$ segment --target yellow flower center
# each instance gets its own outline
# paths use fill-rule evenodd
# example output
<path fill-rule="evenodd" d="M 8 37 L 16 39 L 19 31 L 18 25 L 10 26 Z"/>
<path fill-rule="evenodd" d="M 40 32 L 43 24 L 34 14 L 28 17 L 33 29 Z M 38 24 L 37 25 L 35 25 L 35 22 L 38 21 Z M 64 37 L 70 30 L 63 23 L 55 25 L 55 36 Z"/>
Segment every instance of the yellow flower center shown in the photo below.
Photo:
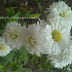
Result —
<path fill-rule="evenodd" d="M 59 14 L 61 17 L 65 17 L 66 16 L 65 11 L 62 15 L 61 13 Z"/>
<path fill-rule="evenodd" d="M 61 40 L 61 34 L 58 30 L 54 30 L 52 33 L 52 38 L 55 39 L 53 40 L 57 42 Z"/>
<path fill-rule="evenodd" d="M 30 44 L 32 45 L 36 44 L 36 42 L 34 38 L 32 36 L 30 39 Z"/>
<path fill-rule="evenodd" d="M 14 32 L 9 32 L 9 36 L 11 39 L 15 39 L 19 36 Z"/>
<path fill-rule="evenodd" d="M 4 51 L 5 49 L 5 44 L 0 44 L 0 51 Z"/>

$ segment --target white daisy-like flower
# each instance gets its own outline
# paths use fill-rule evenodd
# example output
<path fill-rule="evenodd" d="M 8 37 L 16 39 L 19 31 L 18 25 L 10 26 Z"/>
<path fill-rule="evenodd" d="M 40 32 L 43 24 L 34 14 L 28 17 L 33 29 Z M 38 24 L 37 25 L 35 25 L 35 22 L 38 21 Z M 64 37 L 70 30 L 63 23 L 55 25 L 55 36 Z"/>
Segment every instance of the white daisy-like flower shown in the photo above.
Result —
<path fill-rule="evenodd" d="M 14 48 L 20 49 L 22 45 L 23 42 L 22 41 L 23 36 L 22 38 L 22 31 L 23 33 L 21 24 L 18 24 L 18 22 L 11 22 L 7 24 L 6 27 L 4 34 L 5 41 L 6 41 L 9 46 L 13 49 Z"/>
<path fill-rule="evenodd" d="M 6 56 L 9 52 L 10 54 L 11 49 L 5 42 L 4 38 L 1 38 L 0 36 L 0 56 Z"/>
<path fill-rule="evenodd" d="M 68 29 L 62 27 L 62 26 L 59 22 L 59 20 L 51 20 L 50 18 L 50 24 L 49 25 L 47 24 L 45 28 L 47 30 L 45 30 L 47 34 L 48 34 L 46 38 L 47 38 L 47 42 L 48 46 L 47 45 L 48 49 L 47 47 L 48 51 L 47 49 L 47 54 L 52 55 L 59 55 L 61 52 L 62 51 L 65 49 L 67 49 L 69 44 L 70 44 L 70 28 L 66 28 Z"/>
<path fill-rule="evenodd" d="M 47 45 L 47 41 L 45 37 L 46 35 L 47 34 L 41 26 L 39 22 L 38 21 L 36 26 L 36 24 L 29 25 L 27 29 L 25 26 L 23 27 L 24 31 L 24 43 L 26 47 L 26 48 L 30 54 L 37 54 L 35 55 L 40 56 L 40 53 L 45 53 L 45 52 Z"/>
<path fill-rule="evenodd" d="M 50 59 L 52 64 L 53 64 L 55 68 L 62 68 L 66 66 L 67 65 L 72 63 L 72 46 L 70 46 L 67 50 L 66 48 L 63 52 L 62 51 L 60 55 L 54 55 L 48 56 L 48 59 Z"/>
<path fill-rule="evenodd" d="M 71 7 L 69 7 L 66 3 L 62 1 L 57 1 L 59 2 L 54 2 L 53 4 L 48 7 L 50 8 L 46 8 L 49 10 L 50 13 L 51 14 L 46 17 L 49 18 L 50 16 L 61 20 L 61 23 L 68 26 L 72 26 L 72 22 L 71 24 L 72 18 L 72 12 Z M 64 22 L 65 22 L 65 23 L 64 24 Z"/>

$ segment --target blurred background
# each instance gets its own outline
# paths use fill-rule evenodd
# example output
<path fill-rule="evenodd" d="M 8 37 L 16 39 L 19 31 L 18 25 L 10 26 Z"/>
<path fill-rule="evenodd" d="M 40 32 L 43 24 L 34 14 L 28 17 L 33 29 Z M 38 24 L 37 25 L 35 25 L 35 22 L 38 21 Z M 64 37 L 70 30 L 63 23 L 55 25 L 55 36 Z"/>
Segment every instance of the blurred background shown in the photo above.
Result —
<path fill-rule="evenodd" d="M 40 17 L 42 19 L 46 19 L 47 12 L 46 14 L 45 10 L 46 12 L 46 8 L 48 8 L 53 2 L 57 2 L 59 0 L 0 0 L 0 17 L 11 17 L 11 19 L 5 18 L 7 19 L 0 19 L 0 36 L 2 36 L 6 25 L 8 22 L 15 21 L 19 22 L 23 25 L 26 25 L 35 23 L 39 20 L 36 18 Z M 47 61 L 47 55 L 43 55 L 40 57 L 35 56 L 37 55 L 30 55 L 26 49 L 24 48 L 26 47 L 22 48 L 21 47 L 20 51 L 16 50 L 16 49 L 11 52 L 10 54 L 5 57 L 0 57 L 0 72 L 72 72 L 72 65 L 68 65 L 68 66 L 62 69 L 58 69 L 53 67 L 54 66 L 50 64 L 50 61 Z M 72 0 L 61 0 L 67 3 L 71 8 L 72 6 Z M 24 17 L 24 19 L 18 18 L 20 19 L 13 18 L 15 17 Z"/>

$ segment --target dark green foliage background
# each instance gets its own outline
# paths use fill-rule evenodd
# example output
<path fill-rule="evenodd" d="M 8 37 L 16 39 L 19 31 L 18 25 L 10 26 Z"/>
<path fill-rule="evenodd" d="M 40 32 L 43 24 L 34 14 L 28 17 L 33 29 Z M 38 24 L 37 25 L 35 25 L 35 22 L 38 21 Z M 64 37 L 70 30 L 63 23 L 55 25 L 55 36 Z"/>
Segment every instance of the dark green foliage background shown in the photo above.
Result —
<path fill-rule="evenodd" d="M 12 17 L 12 19 L 0 19 L 0 36 L 2 36 L 5 29 L 5 27 L 8 22 L 15 21 L 19 22 L 23 25 L 27 25 L 30 24 L 35 23 L 39 20 L 36 19 L 39 17 L 42 19 L 46 19 L 46 12 L 45 14 L 46 8 L 47 8 L 54 2 L 59 1 L 57 0 L 0 0 L 0 17 L 5 17 L 9 16 L 7 17 Z M 51 71 L 58 72 L 72 72 L 72 71 L 69 71 L 68 68 L 71 68 L 72 70 L 72 65 L 68 65 L 68 66 L 62 69 L 57 69 L 53 67 L 54 66 L 50 64 L 50 61 L 47 61 L 47 55 L 43 55 L 40 57 L 35 56 L 37 55 L 33 55 L 29 54 L 25 47 L 23 47 L 19 50 L 15 49 L 14 50 L 9 53 L 11 54 L 9 54 L 5 57 L 0 57 L 0 72 L 53 72 Z M 65 1 L 68 5 L 72 7 L 72 0 L 63 0 L 61 1 Z M 16 19 L 13 17 L 26 17 L 30 19 Z"/>

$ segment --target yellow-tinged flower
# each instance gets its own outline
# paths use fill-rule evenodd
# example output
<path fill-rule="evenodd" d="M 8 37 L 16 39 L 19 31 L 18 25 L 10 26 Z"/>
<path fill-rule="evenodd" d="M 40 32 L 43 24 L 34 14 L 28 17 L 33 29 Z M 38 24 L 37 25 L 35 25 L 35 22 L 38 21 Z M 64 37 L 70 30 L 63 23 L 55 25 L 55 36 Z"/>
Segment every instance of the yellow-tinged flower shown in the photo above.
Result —
<path fill-rule="evenodd" d="M 10 54 L 11 48 L 5 43 L 4 38 L 1 38 L 0 36 L 0 56 L 6 56 L 9 52 Z"/>
<path fill-rule="evenodd" d="M 7 23 L 6 28 L 4 34 L 4 36 L 5 40 L 12 49 L 15 48 L 20 49 L 23 45 L 23 41 L 22 43 L 23 38 L 22 40 L 23 36 L 22 32 L 23 32 L 21 24 L 20 24 L 17 22 L 9 22 L 11 23 Z"/>
<path fill-rule="evenodd" d="M 72 12 L 71 7 L 69 7 L 66 3 L 62 1 L 57 1 L 59 2 L 54 2 L 53 4 L 49 6 L 50 7 L 46 9 L 50 12 L 47 16 L 47 20 L 49 20 L 49 18 L 55 18 L 60 19 L 61 24 L 65 26 L 65 24 L 67 28 L 68 27 L 72 26 Z"/>
<path fill-rule="evenodd" d="M 59 21 L 59 20 L 54 19 L 50 19 L 50 20 L 49 24 L 44 24 L 47 26 L 45 27 L 46 31 L 45 29 L 46 33 L 48 33 L 47 37 L 46 35 L 47 41 L 47 45 L 48 43 L 47 50 L 47 54 L 52 55 L 59 55 L 64 49 L 68 48 L 68 46 L 70 42 L 70 28 L 66 28 L 61 25 Z"/>
<path fill-rule="evenodd" d="M 47 42 L 46 44 L 47 40 L 46 37 L 47 33 L 45 32 L 45 28 L 44 30 L 39 22 L 38 21 L 36 25 L 36 23 L 28 26 L 28 28 L 24 26 L 23 27 L 24 31 L 23 35 L 24 33 L 24 40 L 23 38 L 24 42 L 23 43 L 25 44 L 26 48 L 30 54 L 37 54 L 35 55 L 40 56 L 41 53 L 44 54 L 46 50 L 47 46 Z"/>

